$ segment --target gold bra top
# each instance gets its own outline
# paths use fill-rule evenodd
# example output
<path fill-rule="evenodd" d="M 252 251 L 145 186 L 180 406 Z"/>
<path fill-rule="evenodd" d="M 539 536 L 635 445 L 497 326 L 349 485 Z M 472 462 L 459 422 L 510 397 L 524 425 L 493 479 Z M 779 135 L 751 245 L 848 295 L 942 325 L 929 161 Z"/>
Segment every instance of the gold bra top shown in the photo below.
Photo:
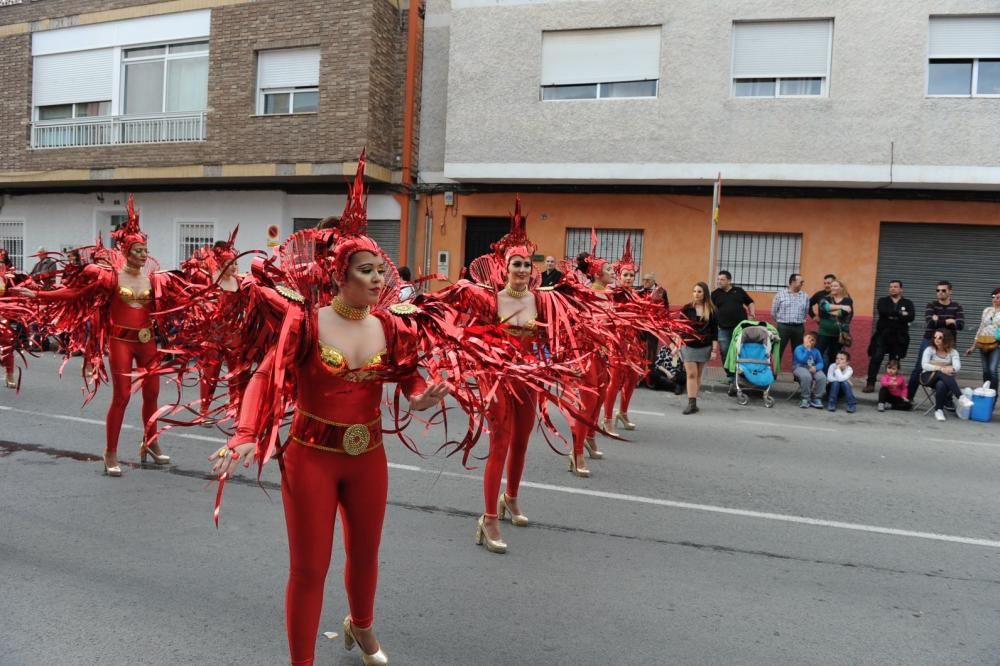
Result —
<path fill-rule="evenodd" d="M 387 350 L 383 350 L 373 355 L 359 368 L 353 369 L 349 367 L 343 353 L 339 350 L 322 342 L 318 342 L 321 360 L 328 371 L 349 381 L 366 381 L 373 378 L 384 364 L 384 360 Z"/>
<path fill-rule="evenodd" d="M 122 286 L 124 287 L 119 287 L 119 296 L 127 304 L 132 305 L 136 303 L 143 304 L 147 303 L 152 300 L 152 288 L 147 288 L 142 290 L 137 293 L 131 288 Z"/>

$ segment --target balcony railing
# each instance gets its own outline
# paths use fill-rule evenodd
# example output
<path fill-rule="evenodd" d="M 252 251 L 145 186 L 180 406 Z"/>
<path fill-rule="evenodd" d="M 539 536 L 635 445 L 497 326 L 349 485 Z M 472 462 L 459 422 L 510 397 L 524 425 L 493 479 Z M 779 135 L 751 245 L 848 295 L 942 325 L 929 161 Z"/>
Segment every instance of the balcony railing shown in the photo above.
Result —
<path fill-rule="evenodd" d="M 33 122 L 31 134 L 31 148 L 38 149 L 160 143 L 196 142 L 205 141 L 205 112 L 190 113 L 168 113 L 144 115 L 116 116 L 39 121 Z"/>

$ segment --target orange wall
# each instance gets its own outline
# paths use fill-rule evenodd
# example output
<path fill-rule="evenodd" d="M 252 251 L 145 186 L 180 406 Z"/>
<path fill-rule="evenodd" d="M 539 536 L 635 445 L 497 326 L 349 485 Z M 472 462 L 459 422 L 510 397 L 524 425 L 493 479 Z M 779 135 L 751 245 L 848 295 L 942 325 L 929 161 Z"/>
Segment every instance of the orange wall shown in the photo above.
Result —
<path fill-rule="evenodd" d="M 801 268 L 809 293 L 821 288 L 823 274 L 834 273 L 845 281 L 862 314 L 870 314 L 875 295 L 880 223 L 884 221 L 977 224 L 1000 224 L 1000 203 L 933 201 L 910 201 L 726 197 L 724 191 L 718 230 L 802 233 Z M 687 302 L 692 284 L 707 277 L 711 196 L 657 194 L 526 193 L 521 195 L 529 237 L 538 245 L 540 254 L 551 254 L 560 259 L 565 253 L 565 231 L 566 227 L 644 228 L 643 271 L 655 271 L 660 284 L 666 287 L 674 304 Z M 456 206 L 444 207 L 442 195 L 430 196 L 432 257 L 431 272 L 436 271 L 436 251 L 446 250 L 450 252 L 450 280 L 457 280 L 464 256 L 465 217 L 507 215 L 513 210 L 514 193 L 455 194 Z M 422 267 L 425 235 L 423 219 L 417 229 L 416 264 Z M 750 292 L 760 307 L 769 308 L 774 294 Z"/>

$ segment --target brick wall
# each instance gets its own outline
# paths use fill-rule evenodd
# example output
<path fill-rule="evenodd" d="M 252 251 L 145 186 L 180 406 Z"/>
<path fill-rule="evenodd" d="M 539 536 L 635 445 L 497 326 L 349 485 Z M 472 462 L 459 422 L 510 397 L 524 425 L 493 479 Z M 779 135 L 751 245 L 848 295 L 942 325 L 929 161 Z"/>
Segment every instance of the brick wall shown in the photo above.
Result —
<path fill-rule="evenodd" d="M 149 0 L 24 0 L 24 4 L 0 7 L 0 25 L 36 21 L 42 19 L 67 17 L 85 13 L 103 11 L 152 4 Z"/>
<path fill-rule="evenodd" d="M 207 137 L 204 143 L 29 150 L 31 72 L 30 37 L 24 34 L 0 39 L 0 139 L 1 169 L 24 171 L 59 169 L 161 166 L 192 164 L 218 164 L 320 162 L 354 161 L 363 146 L 367 145 L 371 162 L 394 170 L 399 168 L 405 64 L 405 30 L 400 30 L 398 11 L 386 0 L 261 0 L 212 9 Z M 318 114 L 262 117 L 256 115 L 256 52 L 261 49 L 306 46 L 315 45 L 321 48 L 320 101 Z M 58 8 L 74 13 L 138 4 L 128 0 L 95 0 L 90 2 L 59 0 L 36 4 L 37 10 Z"/>

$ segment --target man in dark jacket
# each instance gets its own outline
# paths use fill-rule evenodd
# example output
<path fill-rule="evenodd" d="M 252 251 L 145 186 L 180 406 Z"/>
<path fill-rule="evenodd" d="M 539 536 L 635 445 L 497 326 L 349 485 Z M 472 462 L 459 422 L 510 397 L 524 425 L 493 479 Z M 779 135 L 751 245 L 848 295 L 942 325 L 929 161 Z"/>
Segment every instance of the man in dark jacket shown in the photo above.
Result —
<path fill-rule="evenodd" d="M 547 256 L 545 260 L 545 269 L 541 275 L 542 280 L 541 285 L 543 287 L 549 287 L 558 284 L 562 279 L 564 274 L 556 268 L 556 260 L 554 256 Z"/>
<path fill-rule="evenodd" d="M 909 325 L 915 320 L 915 308 L 911 301 L 903 297 L 903 283 L 899 280 L 891 280 L 889 284 L 889 295 L 880 298 L 877 304 L 878 319 L 868 349 L 870 360 L 866 384 L 863 393 L 874 393 L 878 371 L 886 354 L 892 360 L 900 360 L 906 357 L 910 340 L 909 335 Z"/>

